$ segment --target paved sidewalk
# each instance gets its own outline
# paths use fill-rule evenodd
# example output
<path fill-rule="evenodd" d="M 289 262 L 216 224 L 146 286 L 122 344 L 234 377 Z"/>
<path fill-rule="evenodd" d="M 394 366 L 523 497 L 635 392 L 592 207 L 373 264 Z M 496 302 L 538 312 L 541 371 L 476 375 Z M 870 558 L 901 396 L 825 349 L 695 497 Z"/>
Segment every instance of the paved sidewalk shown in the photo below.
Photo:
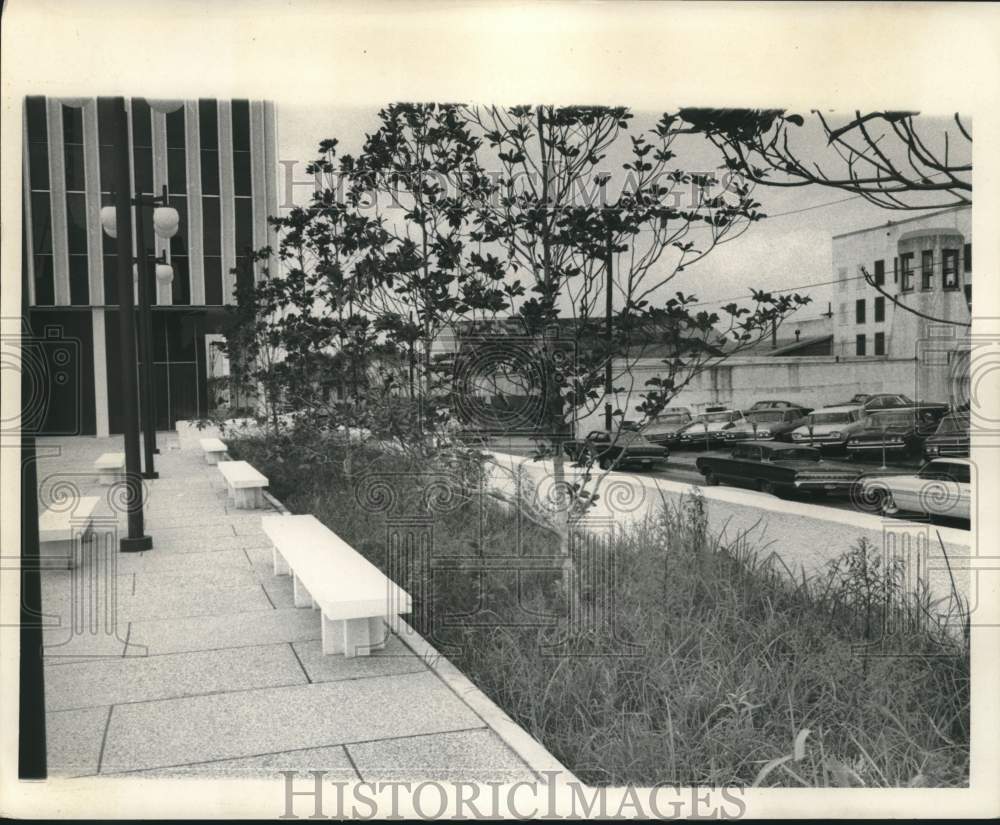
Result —
<path fill-rule="evenodd" d="M 45 681 L 49 770 L 52 776 L 89 776 L 128 772 L 204 776 L 275 776 L 279 770 L 326 770 L 330 779 L 520 781 L 536 776 L 464 700 L 394 634 L 384 650 L 360 659 L 321 655 L 319 613 L 292 607 L 291 577 L 273 577 L 269 542 L 259 526 L 263 511 L 239 511 L 227 507 L 224 483 L 217 469 L 204 463 L 200 450 L 170 433 L 160 433 L 159 479 L 147 482 L 146 525 L 155 549 L 141 554 L 119 554 L 117 536 L 125 534 L 125 514 L 115 510 L 115 489 L 98 485 L 92 461 L 103 452 L 122 449 L 120 438 L 40 439 L 39 444 L 40 509 L 68 493 L 101 496 L 95 537 L 88 544 L 79 570 L 43 572 L 43 608 L 46 615 Z"/>

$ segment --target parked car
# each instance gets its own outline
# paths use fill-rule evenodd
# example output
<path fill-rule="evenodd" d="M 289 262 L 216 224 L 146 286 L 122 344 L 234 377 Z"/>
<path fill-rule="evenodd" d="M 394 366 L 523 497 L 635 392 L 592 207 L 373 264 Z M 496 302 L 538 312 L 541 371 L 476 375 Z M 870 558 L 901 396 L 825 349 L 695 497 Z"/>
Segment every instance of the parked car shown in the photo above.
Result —
<path fill-rule="evenodd" d="M 922 455 L 925 440 L 936 430 L 941 414 L 937 409 L 915 408 L 900 408 L 871 412 L 864 419 L 864 427 L 852 435 L 847 444 L 847 452 L 853 458 L 881 458 L 883 454 L 896 456 L 903 455 Z"/>
<path fill-rule="evenodd" d="M 862 407 L 858 406 L 837 406 L 824 408 L 811 412 L 803 422 L 790 433 L 791 443 L 817 446 L 830 451 L 843 451 L 851 436 L 864 427 Z"/>
<path fill-rule="evenodd" d="M 952 413 L 945 416 L 939 421 L 936 431 L 925 440 L 923 448 L 924 457 L 928 460 L 941 456 L 969 456 L 970 448 L 970 416 L 969 411 Z"/>
<path fill-rule="evenodd" d="M 677 442 L 679 433 L 683 427 L 692 421 L 691 411 L 687 407 L 666 408 L 657 416 L 649 421 L 642 429 L 642 433 L 650 442 L 663 446 L 668 446 Z"/>
<path fill-rule="evenodd" d="M 971 482 L 971 463 L 968 459 L 956 458 L 940 458 L 927 462 L 917 474 L 897 475 L 874 475 L 866 477 L 861 483 L 863 498 L 868 501 L 875 501 L 883 514 L 894 515 L 904 512 L 909 512 L 932 516 L 941 516 L 969 520 L 970 516 Z"/>
<path fill-rule="evenodd" d="M 688 424 L 680 430 L 677 439 L 678 446 L 703 446 L 708 447 L 720 445 L 724 440 L 726 431 L 744 424 L 746 420 L 742 412 L 738 410 L 722 410 L 711 410 L 698 415 Z"/>
<path fill-rule="evenodd" d="M 806 415 L 814 409 L 795 402 L 780 400 L 762 400 L 754 403 L 745 413 L 748 415 L 753 412 L 767 410 L 798 410 L 802 411 L 802 415 Z"/>
<path fill-rule="evenodd" d="M 847 402 L 844 406 L 860 405 L 865 412 L 887 409 L 918 407 L 922 409 L 932 409 L 940 410 L 942 414 L 948 411 L 949 405 L 943 402 L 918 402 L 901 393 L 877 393 L 873 394 L 859 393 L 854 396 L 851 401 Z"/>
<path fill-rule="evenodd" d="M 790 433 L 803 422 L 807 413 L 803 412 L 801 408 L 791 408 L 789 409 L 767 409 L 751 410 L 746 413 L 746 423 L 732 428 L 724 433 L 724 437 L 727 441 L 746 440 L 768 440 L 787 441 Z"/>
<path fill-rule="evenodd" d="M 596 462 L 601 469 L 635 467 L 650 468 L 653 464 L 667 460 L 670 451 L 665 447 L 651 443 L 639 432 L 624 429 L 616 433 L 600 430 L 591 431 L 584 440 L 569 440 L 563 445 L 567 455 L 575 461 L 583 463 Z"/>
<path fill-rule="evenodd" d="M 819 449 L 780 443 L 744 443 L 735 445 L 730 454 L 716 453 L 699 457 L 696 462 L 697 469 L 704 475 L 706 484 L 713 485 L 723 482 L 751 486 L 763 492 L 782 495 L 797 491 L 821 493 L 836 492 L 848 492 L 863 472 L 857 465 L 825 461 Z"/>

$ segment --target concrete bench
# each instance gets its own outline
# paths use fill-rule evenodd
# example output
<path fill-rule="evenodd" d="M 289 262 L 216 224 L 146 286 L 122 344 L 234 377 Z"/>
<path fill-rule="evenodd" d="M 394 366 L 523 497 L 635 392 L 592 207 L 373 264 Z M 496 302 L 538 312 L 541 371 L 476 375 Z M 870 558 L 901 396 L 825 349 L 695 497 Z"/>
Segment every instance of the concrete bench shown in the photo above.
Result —
<path fill-rule="evenodd" d="M 268 479 L 247 462 L 243 461 L 224 461 L 217 465 L 226 481 L 229 491 L 229 498 L 235 505 L 236 509 L 249 509 L 260 508 L 264 506 L 263 489 L 268 486 Z"/>
<path fill-rule="evenodd" d="M 274 575 L 292 575 L 295 607 L 317 607 L 321 612 L 322 651 L 326 655 L 341 653 L 346 657 L 363 656 L 385 644 L 387 633 L 384 618 L 410 612 L 412 608 L 410 596 L 337 535 L 311 515 L 262 516 L 262 528 L 273 543 Z"/>
<path fill-rule="evenodd" d="M 78 559 L 82 554 L 82 541 L 90 530 L 94 510 L 100 497 L 80 497 L 72 510 L 46 509 L 39 517 L 39 546 L 40 566 L 45 569 L 58 568 L 70 569 L 76 566 Z"/>
<path fill-rule="evenodd" d="M 200 440 L 200 445 L 203 451 L 206 463 L 210 465 L 217 465 L 220 461 L 228 457 L 228 449 L 226 444 L 217 438 L 204 438 Z"/>
<path fill-rule="evenodd" d="M 97 472 L 99 480 L 102 485 L 109 486 L 125 480 L 125 454 L 119 452 L 109 453 L 102 454 L 93 464 Z"/>

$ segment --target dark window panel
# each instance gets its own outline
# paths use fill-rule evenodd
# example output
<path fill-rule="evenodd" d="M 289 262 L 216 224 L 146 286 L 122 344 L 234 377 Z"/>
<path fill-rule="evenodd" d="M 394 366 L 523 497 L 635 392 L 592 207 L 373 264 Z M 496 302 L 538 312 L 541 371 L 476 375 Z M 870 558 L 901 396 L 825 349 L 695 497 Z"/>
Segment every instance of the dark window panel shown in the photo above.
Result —
<path fill-rule="evenodd" d="M 86 187 L 84 150 L 83 146 L 66 144 L 64 153 L 65 161 L 65 175 L 66 189 L 69 191 L 84 192 Z"/>
<path fill-rule="evenodd" d="M 250 113 L 249 100 L 233 100 L 231 107 L 232 112 L 233 146 L 235 150 L 250 150 Z"/>
<path fill-rule="evenodd" d="M 103 257 L 104 281 L 104 299 L 106 305 L 118 305 L 118 264 L 117 255 L 113 254 L 105 254 Z"/>
<path fill-rule="evenodd" d="M 874 279 L 876 284 L 880 286 L 885 284 L 885 260 L 876 260 L 874 264 Z"/>
<path fill-rule="evenodd" d="M 864 299 L 856 300 L 856 323 L 865 323 L 866 319 L 866 303 Z"/>
<path fill-rule="evenodd" d="M 171 262 L 173 266 L 174 274 L 172 289 L 172 296 L 173 304 L 178 305 L 188 305 L 191 303 L 190 294 L 190 283 L 189 264 L 187 256 L 175 256 L 171 255 Z"/>
<path fill-rule="evenodd" d="M 875 334 L 874 339 L 874 355 L 885 355 L 885 333 L 880 332 Z"/>
<path fill-rule="evenodd" d="M 66 197 L 67 211 L 67 230 L 68 250 L 70 254 L 81 254 L 85 255 L 88 253 L 87 224 L 87 213 L 85 197 L 84 193 L 68 193 Z"/>
<path fill-rule="evenodd" d="M 923 250 L 921 256 L 921 290 L 926 291 L 933 289 L 934 254 L 933 250 Z"/>
<path fill-rule="evenodd" d="M 236 258 L 236 266 L 231 270 L 234 275 L 234 290 L 237 288 L 242 288 L 252 283 L 253 275 L 250 260 L 247 256 L 242 256 L 238 255 Z"/>
<path fill-rule="evenodd" d="M 33 251 L 38 254 L 52 254 L 52 247 L 50 194 L 46 192 L 31 192 L 31 211 Z"/>
<path fill-rule="evenodd" d="M 251 198 L 234 198 L 235 224 L 235 250 L 238 255 L 245 255 L 252 250 L 253 242 L 253 230 L 252 207 Z"/>
<path fill-rule="evenodd" d="M 203 246 L 205 255 L 221 255 L 221 225 L 220 200 L 216 197 L 204 197 L 202 201 L 203 225 Z"/>
<path fill-rule="evenodd" d="M 187 254 L 188 250 L 187 242 L 188 228 L 187 197 L 178 195 L 171 195 L 168 200 L 170 206 L 176 209 L 179 215 L 179 227 L 177 232 L 170 240 L 170 246 L 171 254 L 178 254 L 182 255 Z"/>
<path fill-rule="evenodd" d="M 946 290 L 957 290 L 959 286 L 958 277 L 959 279 L 958 270 L 959 250 L 955 249 L 946 249 L 942 251 L 942 287 Z"/>
<path fill-rule="evenodd" d="M 199 122 L 200 144 L 201 148 L 207 150 L 218 149 L 218 109 L 216 100 L 201 99 L 199 103 Z"/>
<path fill-rule="evenodd" d="M 885 298 L 880 296 L 880 297 L 875 298 L 874 307 L 874 318 L 875 322 L 884 322 L 885 316 Z"/>
<path fill-rule="evenodd" d="M 51 255 L 43 255 L 35 254 L 34 259 L 35 299 L 36 305 L 54 305 L 54 278 L 53 259 Z"/>
<path fill-rule="evenodd" d="M 856 356 L 866 356 L 866 335 L 856 335 Z"/>
<path fill-rule="evenodd" d="M 48 150 L 46 144 L 40 143 L 28 143 L 30 186 L 31 190 L 49 190 L 49 183 Z"/>
<path fill-rule="evenodd" d="M 47 144 L 48 140 L 46 105 L 45 98 L 40 96 L 30 96 L 25 99 L 25 114 L 27 122 L 28 140 L 32 142 Z"/>
<path fill-rule="evenodd" d="M 169 361 L 173 363 L 180 362 L 195 363 L 198 344 L 198 316 L 187 313 L 171 312 L 166 326 L 168 354 Z"/>
<path fill-rule="evenodd" d="M 182 148 L 172 148 L 167 150 L 168 182 L 168 192 L 181 194 L 186 193 L 187 188 L 186 177 L 186 151 Z"/>
<path fill-rule="evenodd" d="M 168 360 L 167 340 L 168 334 L 168 326 L 170 322 L 170 315 L 168 311 L 160 310 L 154 308 L 151 313 L 153 344 L 153 362 L 164 362 Z"/>
<path fill-rule="evenodd" d="M 972 269 L 972 247 L 971 243 L 964 244 L 964 264 L 963 269 L 965 273 L 971 273 Z"/>
<path fill-rule="evenodd" d="M 74 305 L 89 305 L 89 260 L 87 255 L 69 255 L 70 303 Z"/>
<path fill-rule="evenodd" d="M 63 136 L 64 144 L 83 144 L 83 115 L 82 108 L 71 107 L 66 105 L 62 106 L 63 125 Z"/>
<path fill-rule="evenodd" d="M 234 151 L 233 155 L 234 173 L 234 194 L 237 196 L 252 196 L 252 188 L 251 160 L 249 151 Z"/>
<path fill-rule="evenodd" d="M 176 426 L 176 420 L 195 419 L 199 417 L 198 405 L 199 393 L 198 373 L 196 364 L 177 364 L 171 363 L 168 367 L 171 393 L 170 397 L 169 420 L 164 427 L 171 429 Z"/>
<path fill-rule="evenodd" d="M 166 139 L 168 148 L 185 148 L 185 113 L 184 106 L 178 109 L 165 115 L 166 127 Z"/>
<path fill-rule="evenodd" d="M 142 236 L 143 246 L 147 255 L 155 256 L 155 234 L 152 219 L 152 209 L 146 208 L 134 211 L 138 221 L 141 214 L 143 238 Z"/>
<path fill-rule="evenodd" d="M 116 109 L 113 98 L 99 97 L 97 103 L 98 139 L 100 146 L 113 146 L 115 138 L 116 118 Z"/>
<path fill-rule="evenodd" d="M 134 184 L 136 191 L 148 194 L 153 194 L 153 163 L 152 152 L 151 148 L 136 147 L 134 151 Z"/>
<path fill-rule="evenodd" d="M 202 193 L 206 195 L 220 195 L 219 170 L 219 153 L 214 150 L 201 150 L 201 177 Z"/>
<path fill-rule="evenodd" d="M 223 286 L 221 257 L 206 254 L 204 261 L 205 285 L 205 305 L 223 305 Z"/>
<path fill-rule="evenodd" d="M 140 98 L 132 98 L 132 140 L 134 146 L 139 147 L 152 148 L 151 110 L 147 102 Z"/>
<path fill-rule="evenodd" d="M 176 389 L 168 384 L 169 368 L 168 364 L 159 364 L 154 361 L 153 377 L 154 387 L 154 396 L 156 400 L 155 419 L 155 427 L 160 430 L 168 430 L 173 428 L 169 418 L 170 407 L 173 401 L 172 394 Z"/>
<path fill-rule="evenodd" d="M 913 270 L 912 265 L 913 253 L 905 253 L 899 256 L 901 277 L 901 291 L 905 292 L 913 290 Z"/>
<path fill-rule="evenodd" d="M 116 174 L 117 152 L 115 147 L 101 145 L 99 149 L 101 191 L 105 193 L 112 193 L 116 191 Z"/>

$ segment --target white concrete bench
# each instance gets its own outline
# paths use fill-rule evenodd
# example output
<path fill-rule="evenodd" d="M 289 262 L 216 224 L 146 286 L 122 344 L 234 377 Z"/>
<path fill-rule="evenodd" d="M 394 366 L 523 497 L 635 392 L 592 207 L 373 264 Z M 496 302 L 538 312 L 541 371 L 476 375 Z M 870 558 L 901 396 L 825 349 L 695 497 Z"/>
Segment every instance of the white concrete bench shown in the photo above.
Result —
<path fill-rule="evenodd" d="M 102 454 L 93 464 L 98 474 L 99 480 L 102 485 L 109 486 L 125 480 L 125 454 L 120 452 L 109 453 Z"/>
<path fill-rule="evenodd" d="M 72 510 L 46 509 L 39 517 L 39 545 L 40 567 L 45 568 L 62 568 L 69 569 L 78 565 L 78 560 L 82 554 L 82 541 L 90 530 L 94 510 L 100 497 L 80 497 Z"/>
<path fill-rule="evenodd" d="M 387 633 L 384 618 L 410 612 L 412 608 L 410 596 L 387 577 L 376 567 L 313 516 L 309 515 L 262 516 L 262 528 L 273 543 L 274 575 L 292 575 L 295 605 L 299 607 L 317 607 L 321 612 L 322 649 L 324 654 L 343 653 L 344 657 L 363 656 L 385 644 Z"/>
<path fill-rule="evenodd" d="M 224 461 L 217 465 L 226 481 L 229 491 L 229 498 L 235 505 L 236 509 L 251 509 L 264 507 L 263 488 L 268 487 L 268 479 L 247 462 L 243 461 Z"/>
<path fill-rule="evenodd" d="M 204 438 L 200 440 L 200 445 L 203 451 L 206 463 L 210 465 L 217 465 L 220 461 L 228 457 L 228 449 L 226 444 L 217 438 Z"/>

